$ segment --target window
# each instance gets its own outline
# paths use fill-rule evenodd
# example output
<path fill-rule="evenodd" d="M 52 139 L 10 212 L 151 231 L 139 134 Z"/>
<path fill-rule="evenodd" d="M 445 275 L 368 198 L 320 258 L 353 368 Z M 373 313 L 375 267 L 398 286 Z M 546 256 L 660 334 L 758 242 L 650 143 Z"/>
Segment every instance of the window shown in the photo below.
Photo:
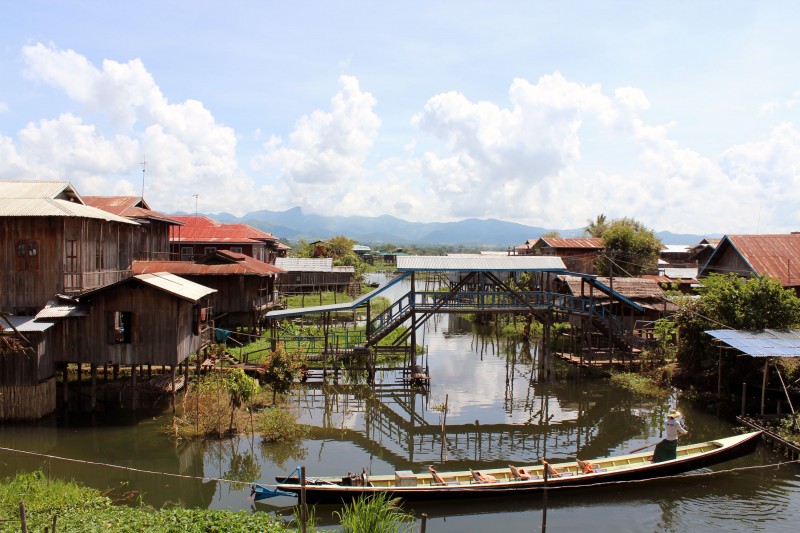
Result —
<path fill-rule="evenodd" d="M 136 332 L 136 317 L 133 312 L 125 311 L 108 312 L 109 338 L 109 344 L 133 344 Z"/>
<path fill-rule="evenodd" d="M 230 250 L 233 253 L 237 253 L 241 254 L 242 252 L 242 247 L 231 247 Z"/>
<path fill-rule="evenodd" d="M 39 271 L 39 244 L 38 240 L 21 240 L 16 242 L 15 265 L 15 269 L 18 271 Z"/>
<path fill-rule="evenodd" d="M 181 260 L 184 261 L 188 261 L 192 260 L 194 253 L 193 247 L 181 247 Z"/>
<path fill-rule="evenodd" d="M 205 247 L 204 252 L 205 255 L 211 254 L 215 252 L 216 252 L 216 247 Z"/>
<path fill-rule="evenodd" d="M 95 266 L 95 270 L 99 271 L 104 269 L 104 265 L 103 246 L 103 242 L 100 240 L 96 241 Z"/>

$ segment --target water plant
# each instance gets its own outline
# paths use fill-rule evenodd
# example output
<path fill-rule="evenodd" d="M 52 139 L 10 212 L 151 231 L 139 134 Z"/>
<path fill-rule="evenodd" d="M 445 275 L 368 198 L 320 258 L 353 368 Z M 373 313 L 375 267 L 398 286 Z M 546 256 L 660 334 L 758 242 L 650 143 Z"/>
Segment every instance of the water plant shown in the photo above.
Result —
<path fill-rule="evenodd" d="M 409 532 L 413 531 L 414 519 L 413 515 L 406 513 L 400 508 L 398 499 L 392 499 L 387 495 L 382 493 L 369 498 L 361 497 L 344 506 L 341 512 L 333 512 L 340 519 L 343 533 L 390 533 Z"/>

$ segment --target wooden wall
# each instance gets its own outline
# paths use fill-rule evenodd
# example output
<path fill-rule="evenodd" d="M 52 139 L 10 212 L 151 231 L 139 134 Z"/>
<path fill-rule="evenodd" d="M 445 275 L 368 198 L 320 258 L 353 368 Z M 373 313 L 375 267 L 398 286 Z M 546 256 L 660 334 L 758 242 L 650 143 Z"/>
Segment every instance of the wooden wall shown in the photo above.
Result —
<path fill-rule="evenodd" d="M 7 421 L 36 420 L 56 410 L 56 394 L 55 379 L 51 378 L 35 385 L 13 386 L 0 386 L 0 420 Z"/>
<path fill-rule="evenodd" d="M 132 365 L 137 364 L 176 365 L 200 348 L 201 340 L 193 326 L 194 304 L 132 279 L 125 283 L 94 294 L 90 296 L 91 308 L 88 316 L 68 318 L 60 322 L 59 345 L 54 348 L 54 361 L 90 363 L 99 365 L 110 364 Z M 115 343 L 109 315 L 116 311 L 129 312 L 134 316 L 130 343 Z"/>

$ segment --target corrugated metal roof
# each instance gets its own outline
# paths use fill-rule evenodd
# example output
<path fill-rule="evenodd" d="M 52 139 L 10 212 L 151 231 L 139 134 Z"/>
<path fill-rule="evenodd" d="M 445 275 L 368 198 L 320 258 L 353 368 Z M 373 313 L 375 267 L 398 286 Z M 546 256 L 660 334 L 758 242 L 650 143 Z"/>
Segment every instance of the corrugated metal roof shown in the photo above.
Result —
<path fill-rule="evenodd" d="M 170 234 L 170 239 L 175 242 L 192 243 L 212 243 L 217 242 L 251 244 L 256 243 L 277 242 L 277 238 L 271 234 L 248 225 L 240 223 L 222 223 L 206 216 L 172 215 L 171 218 L 184 224 L 180 229 L 172 228 Z"/>
<path fill-rule="evenodd" d="M 333 264 L 333 258 L 277 258 L 275 265 L 283 270 L 287 272 L 331 272 Z"/>
<path fill-rule="evenodd" d="M 708 330 L 706 333 L 722 341 L 726 344 L 737 349 L 745 354 L 755 357 L 800 357 L 800 329 L 778 330 L 766 329 L 762 331 L 722 330 Z"/>
<path fill-rule="evenodd" d="M 661 252 L 668 253 L 689 253 L 692 246 L 690 245 L 683 245 L 667 244 L 663 244 L 662 247 Z"/>
<path fill-rule="evenodd" d="M 79 203 L 83 203 L 80 196 L 68 181 L 56 180 L 0 180 L 0 198 L 35 199 L 41 199 L 45 198 L 70 200 L 73 199 Z"/>
<path fill-rule="evenodd" d="M 311 314 L 340 311 L 347 311 L 355 309 L 363 304 L 368 300 L 377 296 L 385 290 L 411 275 L 409 271 L 394 278 L 385 284 L 364 295 L 363 295 L 351 302 L 293 309 L 277 310 L 268 312 L 266 316 L 269 318 L 283 318 Z"/>
<path fill-rule="evenodd" d="M 167 272 L 178 275 L 228 275 L 265 276 L 278 274 L 284 271 L 275 266 L 255 259 L 245 255 L 226 252 L 233 256 L 241 257 L 240 260 L 203 263 L 184 261 L 133 261 L 131 268 L 134 274 L 161 272 Z M 216 253 L 222 255 L 222 250 Z"/>
<path fill-rule="evenodd" d="M 585 249 L 594 249 L 599 250 L 604 248 L 604 240 L 601 238 L 571 238 L 549 237 L 542 237 L 534 243 L 534 247 L 541 247 L 542 245 L 546 245 L 551 248 L 572 249 L 572 248 Z"/>
<path fill-rule="evenodd" d="M 183 225 L 183 222 L 177 220 L 152 210 L 147 205 L 142 198 L 133 196 L 84 196 L 83 199 L 87 205 L 124 217 L 129 218 L 151 220 L 156 220 L 175 225 Z"/>
<path fill-rule="evenodd" d="M 673 268 L 667 267 L 663 269 L 663 276 L 673 279 L 682 279 L 689 280 L 696 279 L 698 272 L 698 268 Z"/>
<path fill-rule="evenodd" d="M 53 326 L 53 322 L 37 322 L 33 316 L 4 316 L 0 318 L 0 330 L 13 332 L 12 328 L 8 327 L 7 321 L 11 323 L 20 333 L 37 332 L 43 332 Z"/>
<path fill-rule="evenodd" d="M 397 269 L 402 272 L 411 271 L 436 271 L 440 272 L 455 271 L 480 272 L 497 271 L 543 271 L 562 272 L 567 270 L 561 258 L 554 256 L 482 256 L 477 255 L 468 257 L 428 256 L 397 256 Z"/>
<path fill-rule="evenodd" d="M 208 295 L 217 291 L 173 274 L 164 272 L 134 275 L 134 278 L 154 287 L 158 288 L 176 296 L 195 302 Z"/>
<path fill-rule="evenodd" d="M 11 217 L 71 217 L 96 219 L 138 225 L 135 221 L 92 207 L 75 202 L 64 200 L 45 198 L 34 199 L 16 198 L 0 198 L 0 216 Z"/>
<path fill-rule="evenodd" d="M 784 287 L 795 287 L 800 286 L 800 234 L 765 234 L 761 235 L 729 235 L 724 237 L 717 246 L 715 250 L 701 270 L 701 275 L 710 272 L 714 272 L 718 261 L 732 247 L 750 267 L 752 273 L 758 276 L 765 276 L 779 279 Z"/>
<path fill-rule="evenodd" d="M 50 300 L 36 315 L 36 319 L 51 319 L 78 316 L 87 316 L 89 312 L 88 308 L 79 304 L 78 302 L 74 302 L 63 300 Z"/>

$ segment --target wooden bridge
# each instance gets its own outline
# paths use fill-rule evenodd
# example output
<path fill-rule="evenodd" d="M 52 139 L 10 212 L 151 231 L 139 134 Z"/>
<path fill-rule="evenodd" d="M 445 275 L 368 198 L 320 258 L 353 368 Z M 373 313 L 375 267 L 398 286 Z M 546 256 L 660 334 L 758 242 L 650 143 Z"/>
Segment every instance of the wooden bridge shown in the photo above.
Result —
<path fill-rule="evenodd" d="M 632 353 L 647 341 L 634 333 L 635 317 L 645 311 L 642 307 L 590 275 L 568 272 L 560 258 L 547 256 L 458 256 L 452 257 L 402 256 L 397 258 L 399 275 L 383 286 L 349 303 L 273 311 L 267 314 L 273 329 L 273 338 L 277 338 L 278 321 L 285 318 L 314 314 L 323 314 L 324 339 L 319 348 L 321 354 L 365 353 L 401 326 L 407 327 L 391 344 L 397 346 L 409 344 L 410 368 L 416 369 L 416 332 L 427 320 L 439 313 L 512 314 L 529 314 L 543 324 L 545 346 L 549 344 L 552 323 L 569 322 L 579 326 L 584 336 L 583 349 L 593 350 L 597 338 L 603 339 L 610 352 Z M 366 329 L 362 334 L 343 337 L 330 332 L 331 314 L 362 309 L 366 311 Z M 377 316 L 372 316 L 370 301 L 401 281 L 410 283 L 410 289 Z M 557 291 L 557 277 L 567 275 L 581 277 L 581 296 L 564 294 Z M 440 280 L 435 290 L 416 288 L 432 278 Z M 602 303 L 594 296 L 600 292 L 607 296 Z"/>

